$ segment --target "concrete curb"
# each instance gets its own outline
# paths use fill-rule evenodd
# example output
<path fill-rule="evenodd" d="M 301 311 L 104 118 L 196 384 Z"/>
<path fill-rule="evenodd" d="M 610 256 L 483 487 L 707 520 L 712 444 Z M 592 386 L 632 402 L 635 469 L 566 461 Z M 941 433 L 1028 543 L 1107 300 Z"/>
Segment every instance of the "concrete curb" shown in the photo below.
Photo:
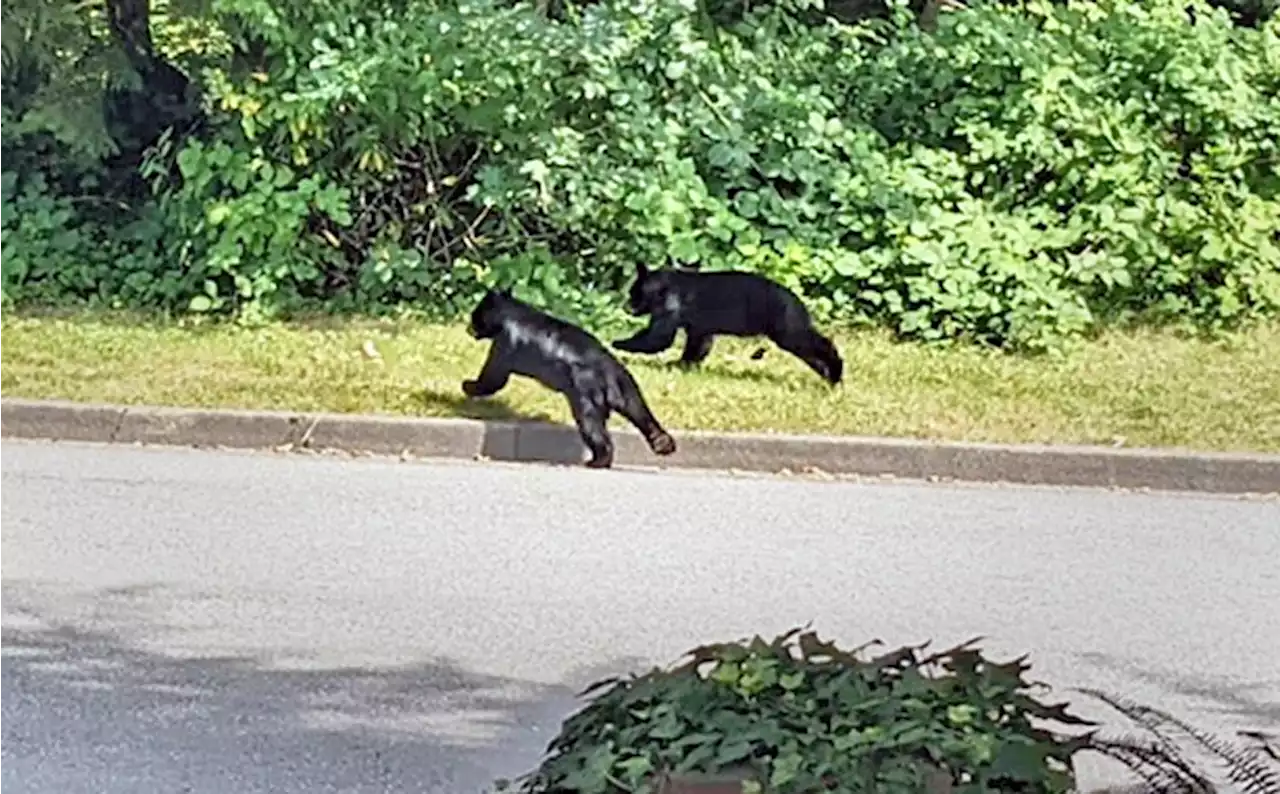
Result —
<path fill-rule="evenodd" d="M 657 458 L 631 428 L 613 428 L 617 465 L 779 472 L 785 470 L 922 479 L 1246 494 L 1280 492 L 1280 455 L 1221 453 L 1073 446 L 972 444 L 883 438 L 742 434 L 675 431 L 679 450 L 672 456 Z M 271 412 L 90 404 L 5 398 L 0 401 L 0 425 L 4 437 L 36 439 L 264 449 L 325 449 L 390 455 L 579 463 L 586 453 L 573 427 L 536 422 L 487 422 L 465 419 L 434 419 L 338 414 Z"/>

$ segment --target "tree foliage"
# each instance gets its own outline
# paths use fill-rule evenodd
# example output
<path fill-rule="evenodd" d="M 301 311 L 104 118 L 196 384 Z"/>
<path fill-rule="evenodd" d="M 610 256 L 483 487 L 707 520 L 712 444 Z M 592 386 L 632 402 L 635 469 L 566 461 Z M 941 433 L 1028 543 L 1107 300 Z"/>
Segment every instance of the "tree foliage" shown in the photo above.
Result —
<path fill-rule="evenodd" d="M 10 3 L 36 8 L 35 0 L 5 0 L 5 86 L 31 70 L 34 89 L 5 93 L 4 293 L 6 300 L 85 300 L 264 316 L 313 305 L 364 310 L 409 305 L 453 315 L 491 281 L 516 282 L 550 308 L 595 324 L 620 323 L 618 292 L 636 260 L 761 271 L 802 292 L 823 319 L 888 326 L 909 339 L 963 339 L 1034 351 L 1116 321 L 1173 320 L 1215 329 L 1276 311 L 1280 298 L 1280 22 L 1244 18 L 1196 0 L 979 3 L 945 13 L 896 1 L 870 11 L 790 0 L 767 4 L 647 0 L 528 4 L 496 0 L 220 0 L 181 9 L 110 0 L 99 18 L 66 4 L 56 28 L 21 22 L 10 48 Z M 128 136 L 103 137 L 38 93 L 67 80 L 105 87 L 126 72 L 153 87 Z M 58 145 L 101 156 L 108 138 L 151 153 L 124 163 L 133 193 L 74 185 L 50 172 Z M 126 216 L 85 213 L 85 195 L 124 202 Z M 176 71 L 199 87 L 180 92 L 159 85 Z M 52 29 L 73 44 L 51 45 Z M 144 175 L 154 198 L 137 193 Z M 148 18 L 152 44 L 139 34 Z"/>

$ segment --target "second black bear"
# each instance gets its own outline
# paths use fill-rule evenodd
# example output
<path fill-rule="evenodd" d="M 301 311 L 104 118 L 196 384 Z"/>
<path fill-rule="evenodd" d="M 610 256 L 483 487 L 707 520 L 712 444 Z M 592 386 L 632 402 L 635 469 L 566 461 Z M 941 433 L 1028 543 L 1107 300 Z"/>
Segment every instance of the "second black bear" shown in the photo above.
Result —
<path fill-rule="evenodd" d="M 614 446 L 606 426 L 612 411 L 620 413 L 641 432 L 652 451 L 659 455 L 671 455 L 677 448 L 674 440 L 652 415 L 633 376 L 596 338 L 583 329 L 545 313 L 519 300 L 506 290 L 489 289 L 472 313 L 468 330 L 474 338 L 493 340 L 478 378 L 462 382 L 463 392 L 471 397 L 486 397 L 503 389 L 512 373 L 530 377 L 567 397 L 580 435 L 592 455 L 587 465 L 593 468 L 609 468 L 613 463 Z"/>
<path fill-rule="evenodd" d="M 680 364 L 689 365 L 701 362 L 709 353 L 716 335 L 763 336 L 800 359 L 833 386 L 842 381 L 843 361 L 833 342 L 815 329 L 808 311 L 798 297 L 785 287 L 758 274 L 730 271 L 699 272 L 679 269 L 649 270 L 642 262 L 629 292 L 628 307 L 633 315 L 650 317 L 648 326 L 633 336 L 613 343 L 614 348 L 635 353 L 656 354 L 671 347 L 680 328 L 686 332 L 686 341 Z M 758 359 L 764 353 L 762 349 L 751 357 Z"/>

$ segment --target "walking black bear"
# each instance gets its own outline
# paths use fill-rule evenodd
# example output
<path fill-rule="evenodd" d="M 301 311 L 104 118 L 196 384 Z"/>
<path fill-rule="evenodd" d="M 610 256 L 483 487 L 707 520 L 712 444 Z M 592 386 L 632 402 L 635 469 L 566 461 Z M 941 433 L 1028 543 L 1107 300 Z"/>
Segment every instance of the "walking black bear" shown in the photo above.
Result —
<path fill-rule="evenodd" d="M 655 419 L 631 373 L 595 337 L 581 328 L 547 314 L 514 297 L 508 290 L 489 289 L 471 314 L 469 331 L 474 338 L 492 340 L 488 356 L 477 379 L 464 381 L 461 388 L 470 398 L 494 395 L 506 385 L 511 374 L 528 376 L 567 397 L 579 432 L 591 455 L 587 467 L 608 468 L 613 464 L 614 446 L 606 426 L 612 411 L 620 413 L 640 431 L 655 454 L 668 456 L 677 450 L 675 440 Z"/>
<path fill-rule="evenodd" d="M 842 382 L 843 362 L 833 342 L 815 329 L 808 311 L 798 297 L 784 286 L 757 274 L 729 271 L 700 272 L 678 269 L 649 270 L 642 262 L 629 293 L 628 308 L 636 316 L 651 316 L 648 326 L 633 336 L 613 343 L 614 348 L 634 353 L 657 354 L 672 346 L 678 329 L 685 329 L 687 339 L 680 363 L 692 366 L 704 360 L 711 350 L 715 335 L 763 336 L 799 358 L 833 386 Z M 762 356 L 762 349 L 753 358 Z"/>

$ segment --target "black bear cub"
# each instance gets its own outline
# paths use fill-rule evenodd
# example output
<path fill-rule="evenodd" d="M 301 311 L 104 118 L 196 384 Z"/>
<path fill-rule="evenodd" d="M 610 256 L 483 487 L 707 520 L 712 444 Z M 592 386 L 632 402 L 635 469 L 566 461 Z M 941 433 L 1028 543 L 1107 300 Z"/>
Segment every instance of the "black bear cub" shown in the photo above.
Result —
<path fill-rule="evenodd" d="M 475 338 L 493 340 L 478 378 L 462 382 L 463 393 L 471 397 L 490 396 L 503 389 L 512 373 L 529 377 L 567 397 L 579 432 L 591 455 L 587 465 L 593 468 L 609 468 L 613 463 L 614 446 L 606 426 L 612 411 L 620 413 L 641 432 L 651 449 L 658 455 L 670 455 L 677 449 L 674 439 L 658 422 L 647 405 L 633 376 L 596 338 L 583 329 L 545 313 L 518 299 L 508 290 L 489 289 L 471 314 L 468 331 Z"/>
<path fill-rule="evenodd" d="M 715 335 L 764 336 L 800 359 L 833 386 L 842 382 L 843 362 L 834 344 L 814 328 L 808 311 L 797 296 L 782 285 L 756 274 L 730 271 L 705 272 L 677 269 L 649 270 L 642 262 L 629 292 L 628 309 L 636 316 L 651 316 L 648 326 L 633 336 L 613 343 L 615 348 L 629 352 L 655 354 L 667 349 L 674 343 L 677 330 L 685 329 L 687 339 L 680 363 L 686 365 L 696 364 L 708 357 Z M 764 353 L 762 349 L 752 356 L 757 359 Z"/>

